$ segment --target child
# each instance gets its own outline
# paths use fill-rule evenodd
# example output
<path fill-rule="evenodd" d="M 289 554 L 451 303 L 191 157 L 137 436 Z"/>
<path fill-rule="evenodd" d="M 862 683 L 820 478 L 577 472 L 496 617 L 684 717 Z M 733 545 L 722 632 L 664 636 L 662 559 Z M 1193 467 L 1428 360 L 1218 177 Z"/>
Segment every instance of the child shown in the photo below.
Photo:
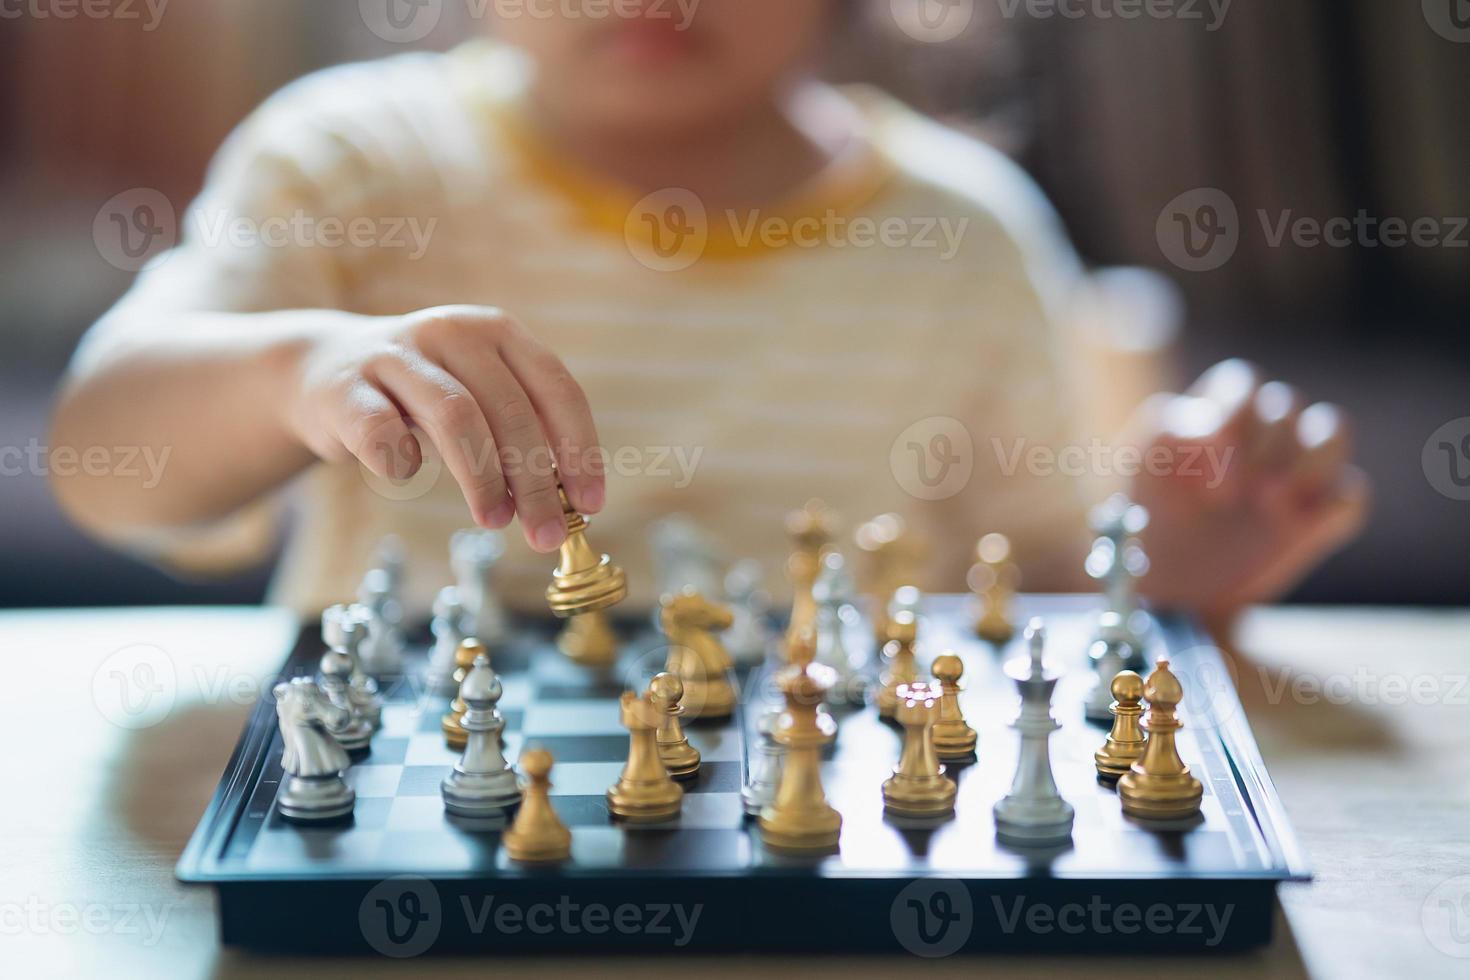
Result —
<path fill-rule="evenodd" d="M 815 80 L 823 40 L 845 8 L 835 0 L 743 0 L 702 5 L 686 23 L 665 3 L 609 7 L 608 17 L 503 15 L 495 43 L 333 69 L 290 86 L 244 123 L 215 161 L 181 247 L 152 265 L 81 346 L 55 416 L 54 445 L 144 445 L 171 454 L 158 485 L 83 472 L 56 483 L 61 502 L 88 529 L 167 561 L 186 562 L 206 542 L 238 559 L 266 540 L 245 517 L 299 476 L 298 510 L 273 597 L 306 613 L 351 597 L 377 540 L 392 532 L 409 548 L 411 601 L 421 610 L 445 576 L 445 541 L 460 525 L 521 526 L 500 578 L 513 602 L 537 606 L 563 533 L 552 459 L 577 510 L 599 516 L 591 539 L 629 569 L 635 602 L 653 601 L 644 535 L 653 520 L 682 511 L 716 534 L 727 550 L 778 566 L 789 549 L 781 524 L 785 511 L 819 495 L 849 521 L 899 510 L 929 544 L 926 587 L 957 591 L 978 534 L 1007 531 L 1035 590 L 1077 586 L 1086 506 L 1101 497 L 1098 481 L 1038 463 L 1033 448 L 1064 455 L 1085 428 L 1088 407 L 1074 404 L 1073 344 L 1061 322 L 1080 271 L 1045 201 L 1018 170 L 996 153 L 869 90 L 838 91 Z M 1152 399 L 1128 443 L 1150 460 L 1127 489 L 1153 511 L 1147 591 L 1158 601 L 1214 613 L 1277 595 L 1356 531 L 1366 500 L 1340 416 L 1232 361 L 1213 370 L 1186 396 Z M 210 234 L 227 223 L 260 235 Z"/>

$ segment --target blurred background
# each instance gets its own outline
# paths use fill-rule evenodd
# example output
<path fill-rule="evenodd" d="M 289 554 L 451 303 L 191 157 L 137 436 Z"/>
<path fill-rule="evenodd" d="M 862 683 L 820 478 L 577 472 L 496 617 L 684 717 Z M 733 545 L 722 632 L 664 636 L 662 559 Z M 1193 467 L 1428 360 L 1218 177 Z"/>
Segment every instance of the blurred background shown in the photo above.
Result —
<path fill-rule="evenodd" d="M 1183 324 L 1169 350 L 1174 375 L 1188 378 L 1222 356 L 1247 356 L 1317 398 L 1339 402 L 1356 418 L 1362 463 L 1377 484 L 1377 508 L 1364 538 L 1302 585 L 1298 601 L 1470 604 L 1470 501 L 1470 446 L 1441 449 L 1437 429 L 1470 415 L 1470 179 L 1470 3 L 1465 0 L 1159 0 L 1145 16 L 1138 0 L 878 0 L 852 3 L 849 24 L 833 41 L 830 72 L 838 80 L 875 82 L 923 109 L 974 130 L 1019 160 L 1047 190 L 1089 264 L 1152 267 L 1177 283 L 1183 311 L 1152 315 Z M 127 288 L 131 275 L 104 260 L 93 240 L 93 223 L 109 198 L 137 187 L 157 188 L 180 209 L 196 194 L 208 159 L 229 130 L 275 88 L 318 67 L 421 47 L 443 49 L 486 28 L 477 0 L 444 0 L 433 32 L 407 46 L 370 29 L 370 0 L 116 0 L 95 17 L 62 0 L 23 0 L 0 9 L 0 367 L 0 448 L 44 447 L 52 391 L 80 334 Z M 44 476 L 13 462 L 0 475 L 0 607 L 249 600 L 260 598 L 268 567 L 224 582 L 181 582 L 95 546 L 69 527 L 50 501 Z M 1344 245 L 1272 239 L 1281 220 L 1359 218 L 1422 224 L 1421 241 L 1393 245 L 1381 224 Z M 1237 210 L 1235 252 L 1184 253 L 1167 232 L 1179 215 L 1201 220 L 1216 188 Z"/>

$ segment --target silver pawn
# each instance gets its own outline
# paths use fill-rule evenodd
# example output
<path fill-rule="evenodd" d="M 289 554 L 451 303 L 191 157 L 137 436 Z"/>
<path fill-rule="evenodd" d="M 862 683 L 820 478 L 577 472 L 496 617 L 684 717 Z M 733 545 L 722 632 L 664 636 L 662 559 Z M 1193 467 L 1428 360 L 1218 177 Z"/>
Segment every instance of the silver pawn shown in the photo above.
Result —
<path fill-rule="evenodd" d="M 342 747 L 350 753 L 360 752 L 368 748 L 375 729 L 351 697 L 352 660 L 344 650 L 327 650 L 320 659 L 317 684 L 324 696 L 336 711 L 329 717 L 323 717 L 328 730 Z"/>
<path fill-rule="evenodd" d="M 401 608 L 393 593 L 391 573 L 384 569 L 374 568 L 366 574 L 360 586 L 358 595 L 359 603 L 367 615 L 367 635 L 359 650 L 359 663 L 365 672 L 375 677 L 401 674 L 403 670 L 403 657 L 405 642 L 401 624 L 402 616 Z"/>
<path fill-rule="evenodd" d="M 376 730 L 380 725 L 382 702 L 377 683 L 361 669 L 359 652 L 367 631 L 366 612 L 357 606 L 336 605 L 325 610 L 322 617 L 322 639 L 329 649 L 345 654 L 352 663 L 348 694 L 354 711 Z"/>
<path fill-rule="evenodd" d="M 488 817 L 501 816 L 520 801 L 522 796 L 516 774 L 506 761 L 501 748 L 501 735 L 505 723 L 496 706 L 502 694 L 502 685 L 490 665 L 489 658 L 481 654 L 461 684 L 460 695 L 467 707 L 461 723 L 468 734 L 466 748 L 457 766 L 443 781 L 441 789 L 446 811 L 456 815 L 470 817 Z"/>
<path fill-rule="evenodd" d="M 458 690 L 453 678 L 456 667 L 456 653 L 460 644 L 466 637 L 463 627 L 464 612 L 456 586 L 447 586 L 439 592 L 434 604 L 431 630 L 435 638 L 435 644 L 430 657 L 425 679 L 430 693 L 439 696 L 452 696 Z"/>
<path fill-rule="evenodd" d="M 1087 721 L 1111 726 L 1113 718 L 1110 708 L 1113 702 L 1111 684 L 1118 673 L 1126 669 L 1139 670 L 1143 668 L 1142 659 L 1129 641 L 1127 631 L 1121 618 L 1114 612 L 1104 612 L 1099 618 L 1099 636 L 1092 644 L 1088 653 L 1094 672 L 1094 681 L 1086 700 L 1084 712 Z"/>
<path fill-rule="evenodd" d="M 757 664 L 763 662 L 774 636 L 768 622 L 769 598 L 762 589 L 763 571 L 759 562 L 749 559 L 736 562 L 726 574 L 724 585 L 732 615 L 732 624 L 722 637 L 733 661 L 740 664 Z"/>
<path fill-rule="evenodd" d="M 775 732 L 781 713 L 780 709 L 774 706 L 767 709 L 759 718 L 757 724 L 758 740 L 751 755 L 749 777 L 742 789 L 742 800 L 745 811 L 753 816 L 759 814 L 764 807 L 774 803 L 784 767 L 785 749 L 775 738 Z"/>
<path fill-rule="evenodd" d="M 308 823 L 336 820 L 351 813 L 355 804 L 355 793 L 342 778 L 350 763 L 347 753 L 326 728 L 324 715 L 337 713 L 314 682 L 306 678 L 297 678 L 274 687 L 280 730 L 284 745 L 282 767 L 288 777 L 277 799 L 277 810 L 285 820 Z"/>
<path fill-rule="evenodd" d="M 1009 794 L 994 806 L 994 816 L 998 837 L 1009 842 L 1033 846 L 1059 844 L 1070 840 L 1075 810 L 1059 794 L 1052 771 L 1049 753 L 1049 735 L 1060 727 L 1051 715 L 1051 701 L 1059 676 L 1046 671 L 1043 661 L 1045 631 L 1041 619 L 1031 619 L 1025 634 L 1029 649 L 1029 658 L 1018 658 L 1007 665 L 1006 672 L 1015 682 L 1021 698 L 1021 710 L 1013 727 L 1021 734 L 1017 769 Z"/>
<path fill-rule="evenodd" d="M 837 675 L 837 682 L 829 696 L 831 703 L 849 707 L 859 704 L 861 699 L 855 696 L 858 689 L 860 673 L 848 649 L 845 635 L 849 624 L 857 614 L 853 602 L 854 587 L 851 577 L 846 571 L 844 558 L 839 552 L 833 551 L 823 556 L 821 569 L 813 586 L 813 596 L 817 604 L 817 638 L 816 661 L 833 669 Z"/>
<path fill-rule="evenodd" d="M 452 536 L 450 544 L 450 561 L 464 613 L 463 627 L 466 635 L 475 637 L 490 647 L 495 647 L 506 639 L 506 617 L 493 588 L 492 578 L 495 565 L 506 551 L 504 536 L 495 530 L 470 529 L 457 532 Z"/>

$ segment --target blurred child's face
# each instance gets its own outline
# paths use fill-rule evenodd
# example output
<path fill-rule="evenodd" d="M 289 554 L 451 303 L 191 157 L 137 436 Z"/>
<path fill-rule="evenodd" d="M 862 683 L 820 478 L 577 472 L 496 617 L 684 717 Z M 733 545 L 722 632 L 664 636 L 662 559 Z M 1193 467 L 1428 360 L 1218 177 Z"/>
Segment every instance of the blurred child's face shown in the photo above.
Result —
<path fill-rule="evenodd" d="M 565 120 L 647 130 L 671 129 L 731 118 L 756 106 L 807 63 L 832 15 L 833 0 L 505 0 L 497 5 L 501 37 L 528 53 L 536 61 L 538 91 Z"/>

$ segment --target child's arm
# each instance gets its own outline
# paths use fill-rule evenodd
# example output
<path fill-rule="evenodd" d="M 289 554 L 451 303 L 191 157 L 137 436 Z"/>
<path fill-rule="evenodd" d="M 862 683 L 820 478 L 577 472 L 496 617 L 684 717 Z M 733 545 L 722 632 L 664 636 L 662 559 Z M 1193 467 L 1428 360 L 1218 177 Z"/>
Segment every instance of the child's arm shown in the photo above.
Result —
<path fill-rule="evenodd" d="M 55 416 L 52 447 L 147 447 L 168 457 L 158 484 L 81 465 L 54 480 L 58 497 L 76 520 L 109 535 L 202 522 L 229 514 L 287 480 L 315 459 L 342 460 L 354 457 L 377 475 L 401 480 L 419 470 L 422 450 L 411 424 L 427 435 L 460 486 L 477 522 L 499 528 L 519 514 L 529 543 L 540 551 L 555 550 L 565 532 L 550 462 L 553 451 L 572 503 L 586 513 L 600 510 L 604 492 L 596 434 L 586 398 L 560 360 L 507 314 L 483 307 L 450 307 L 396 317 L 364 317 L 319 310 L 245 314 L 163 311 L 126 301 L 106 319 L 64 388 Z"/>

